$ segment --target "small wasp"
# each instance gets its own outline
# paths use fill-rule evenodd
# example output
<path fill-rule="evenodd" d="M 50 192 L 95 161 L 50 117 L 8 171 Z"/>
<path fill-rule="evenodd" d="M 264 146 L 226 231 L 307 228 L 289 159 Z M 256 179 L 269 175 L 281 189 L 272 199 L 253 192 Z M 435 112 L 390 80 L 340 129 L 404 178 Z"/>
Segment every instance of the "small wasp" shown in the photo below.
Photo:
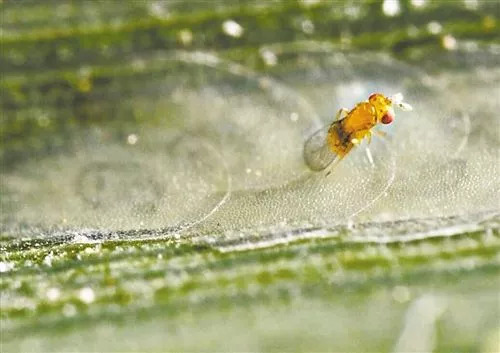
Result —
<path fill-rule="evenodd" d="M 392 105 L 396 105 L 404 111 L 411 111 L 412 107 L 408 104 L 403 102 L 403 96 L 400 92 L 389 98 L 379 93 L 370 94 L 368 101 L 358 103 L 353 109 L 349 111 L 345 108 L 341 108 L 338 112 L 333 122 L 329 125 L 317 131 L 305 142 L 303 153 L 305 161 L 309 168 L 314 171 L 322 171 L 334 162 L 334 166 L 339 162 L 351 151 L 353 147 L 359 145 L 366 136 L 371 143 L 372 128 L 379 123 L 385 124 L 389 124 L 394 120 L 395 114 Z M 380 134 L 384 134 L 382 132 L 374 131 Z M 330 170 L 326 175 L 330 174 Z"/>

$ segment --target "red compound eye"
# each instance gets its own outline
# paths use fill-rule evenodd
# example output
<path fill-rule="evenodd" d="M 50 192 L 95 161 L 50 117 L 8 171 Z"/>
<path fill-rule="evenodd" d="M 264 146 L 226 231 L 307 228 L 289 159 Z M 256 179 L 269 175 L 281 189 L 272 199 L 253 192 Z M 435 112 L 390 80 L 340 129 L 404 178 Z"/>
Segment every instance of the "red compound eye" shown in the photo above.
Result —
<path fill-rule="evenodd" d="M 389 124 L 394 120 L 394 116 L 390 113 L 388 112 L 382 117 L 381 122 L 384 124 Z"/>

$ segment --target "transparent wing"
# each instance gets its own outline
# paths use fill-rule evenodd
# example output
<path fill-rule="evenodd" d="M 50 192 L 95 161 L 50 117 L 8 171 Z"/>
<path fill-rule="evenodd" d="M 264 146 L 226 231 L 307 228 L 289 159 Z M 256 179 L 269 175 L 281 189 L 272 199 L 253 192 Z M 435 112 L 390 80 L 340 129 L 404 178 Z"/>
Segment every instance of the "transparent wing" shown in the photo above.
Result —
<path fill-rule="evenodd" d="M 404 97 L 402 93 L 396 93 L 391 97 L 391 101 L 400 108 L 404 111 L 410 111 L 413 109 L 411 105 L 403 101 Z"/>
<path fill-rule="evenodd" d="M 310 169 L 314 171 L 319 171 L 323 170 L 331 164 L 335 159 L 337 155 L 330 149 L 327 143 L 327 136 L 330 125 L 328 125 L 318 130 L 309 137 L 304 144 L 303 154 L 305 162 Z"/>

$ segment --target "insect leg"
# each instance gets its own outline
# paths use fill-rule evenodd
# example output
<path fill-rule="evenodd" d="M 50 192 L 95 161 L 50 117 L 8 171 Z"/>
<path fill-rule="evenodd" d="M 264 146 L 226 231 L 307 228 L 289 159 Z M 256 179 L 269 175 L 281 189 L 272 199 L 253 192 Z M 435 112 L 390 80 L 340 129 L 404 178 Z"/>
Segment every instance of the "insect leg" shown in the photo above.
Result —
<path fill-rule="evenodd" d="M 372 132 L 373 131 L 369 130 L 366 135 L 368 140 L 368 144 L 372 143 L 371 142 L 372 136 Z"/>
<path fill-rule="evenodd" d="M 369 162 L 372 167 L 376 167 L 375 166 L 374 162 L 373 157 L 369 148 L 367 146 L 365 150 L 365 151 Z"/>
<path fill-rule="evenodd" d="M 334 119 L 334 121 L 340 120 L 343 114 L 345 115 L 346 114 L 349 112 L 347 108 L 341 108 L 336 114 L 336 115 Z"/>
<path fill-rule="evenodd" d="M 328 170 L 325 175 L 325 177 L 328 177 L 331 173 L 332 171 L 335 167 L 342 159 L 342 157 L 338 156 L 337 156 L 333 162 L 332 162 L 328 168 Z"/>

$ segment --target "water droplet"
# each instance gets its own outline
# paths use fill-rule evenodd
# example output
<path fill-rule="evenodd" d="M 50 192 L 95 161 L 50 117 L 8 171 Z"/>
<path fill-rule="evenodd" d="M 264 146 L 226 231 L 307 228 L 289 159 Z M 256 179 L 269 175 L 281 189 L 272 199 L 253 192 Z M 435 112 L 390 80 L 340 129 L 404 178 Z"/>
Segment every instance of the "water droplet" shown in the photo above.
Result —
<path fill-rule="evenodd" d="M 49 288 L 46 293 L 46 296 L 49 301 L 53 302 L 59 299 L 60 295 L 61 294 L 59 289 L 57 288 L 51 287 L 53 288 Z"/>
<path fill-rule="evenodd" d="M 441 32 L 442 31 L 442 27 L 441 24 L 435 21 L 434 21 L 427 23 L 427 29 L 430 33 L 435 34 L 437 34 Z"/>
<path fill-rule="evenodd" d="M 277 64 L 277 59 L 278 61 L 276 54 L 270 50 L 266 49 L 260 51 L 260 54 L 265 64 L 269 66 L 273 66 Z"/>
<path fill-rule="evenodd" d="M 419 8 L 424 7 L 426 5 L 427 1 L 428 0 L 411 0 L 411 3 L 414 7 Z"/>
<path fill-rule="evenodd" d="M 396 15 L 400 13 L 400 5 L 398 0 L 384 0 L 382 7 L 382 9 L 385 15 L 391 17 Z"/>
<path fill-rule="evenodd" d="M 168 17 L 168 10 L 164 7 L 164 2 L 160 1 L 156 1 L 156 2 L 151 3 L 149 7 L 149 11 L 152 16 L 160 18 L 164 18 Z"/>
<path fill-rule="evenodd" d="M 304 7 L 308 7 L 316 5 L 320 3 L 320 0 L 302 0 L 300 1 L 301 3 Z"/>
<path fill-rule="evenodd" d="M 73 239 L 73 243 L 85 244 L 86 243 L 91 243 L 96 242 L 83 234 L 76 234 Z M 80 259 L 78 256 L 80 256 L 80 254 L 79 253 L 76 258 Z"/>
<path fill-rule="evenodd" d="M 313 33 L 315 28 L 313 23 L 311 20 L 307 19 L 303 21 L 302 20 L 301 27 L 303 32 L 307 34 L 311 34 Z"/>
<path fill-rule="evenodd" d="M 81 301 L 87 304 L 88 304 L 92 303 L 95 299 L 95 295 L 94 291 L 91 288 L 87 287 L 83 287 L 79 292 L 78 296 Z"/>
<path fill-rule="evenodd" d="M 132 134 L 128 135 L 127 139 L 127 143 L 130 145 L 134 145 L 136 144 L 138 140 L 138 136 L 135 134 Z"/>
<path fill-rule="evenodd" d="M 236 38 L 241 37 L 244 31 L 243 27 L 238 23 L 232 20 L 227 20 L 222 24 L 222 28 L 225 34 L 229 36 L 236 37 Z"/>
<path fill-rule="evenodd" d="M 178 38 L 179 42 L 185 46 L 188 46 L 192 43 L 193 39 L 193 34 L 191 30 L 187 29 L 183 29 L 178 32 Z"/>
<path fill-rule="evenodd" d="M 472 10 L 476 10 L 478 7 L 478 0 L 464 0 L 464 4 L 466 8 Z"/>
<path fill-rule="evenodd" d="M 346 16 L 352 19 L 356 19 L 360 17 L 361 10 L 360 6 L 349 5 L 351 6 L 347 6 L 344 11 L 345 11 Z"/>
<path fill-rule="evenodd" d="M 455 38 L 451 35 L 444 35 L 442 39 L 442 44 L 445 49 L 450 50 L 455 50 L 457 47 L 457 42 Z"/>

